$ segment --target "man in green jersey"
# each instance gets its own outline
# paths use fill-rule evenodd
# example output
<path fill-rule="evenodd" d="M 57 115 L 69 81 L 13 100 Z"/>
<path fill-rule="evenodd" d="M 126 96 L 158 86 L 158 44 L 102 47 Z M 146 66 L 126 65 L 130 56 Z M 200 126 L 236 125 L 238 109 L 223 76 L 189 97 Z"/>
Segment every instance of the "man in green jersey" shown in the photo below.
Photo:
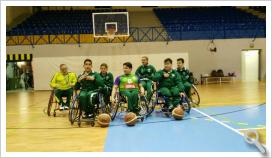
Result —
<path fill-rule="evenodd" d="M 158 90 L 161 95 L 166 97 L 165 103 L 165 107 L 163 108 L 169 108 L 167 109 L 171 110 L 175 107 L 177 107 L 180 103 L 180 97 L 183 97 L 184 95 L 183 90 L 184 92 L 184 90 L 180 84 L 182 84 L 180 76 L 176 71 L 172 69 L 172 60 L 169 58 L 168 58 L 164 60 L 164 69 L 160 70 L 156 72 L 154 77 L 154 81 L 158 82 Z"/>
<path fill-rule="evenodd" d="M 123 68 L 124 74 L 119 76 L 115 79 L 114 85 L 112 93 L 112 99 L 114 99 L 117 91 L 119 87 L 119 91 L 120 95 L 127 97 L 128 101 L 128 110 L 129 112 L 133 112 L 137 115 L 139 115 L 140 109 L 138 105 L 138 101 L 139 89 L 141 93 L 141 95 L 144 95 L 144 89 L 140 83 L 140 82 L 139 78 L 135 75 L 131 74 L 132 68 L 132 64 L 129 62 L 127 62 L 123 64 Z M 113 102 L 116 102 L 116 100 L 113 100 Z"/>
<path fill-rule="evenodd" d="M 93 116 L 94 105 L 98 103 L 97 90 L 101 88 L 103 88 L 104 84 L 103 80 L 99 74 L 99 73 L 92 71 L 92 62 L 90 59 L 86 59 L 84 62 L 84 70 L 83 74 L 79 75 L 77 84 L 76 88 L 80 89 L 79 98 L 79 105 L 80 107 L 85 113 L 83 117 L 84 118 L 89 118 Z"/>
<path fill-rule="evenodd" d="M 187 96 L 190 97 L 191 95 L 190 91 L 192 86 L 193 80 L 191 76 L 191 74 L 189 70 L 184 67 L 184 60 L 183 58 L 179 58 L 178 60 L 177 58 L 177 69 L 176 71 L 180 74 L 182 83 L 183 87 L 184 85 L 184 90 Z"/>
<path fill-rule="evenodd" d="M 153 66 L 148 63 L 148 58 L 147 56 L 143 56 L 141 60 L 142 61 L 142 65 L 138 67 L 135 73 L 135 74 L 141 81 L 141 83 L 143 87 L 147 92 L 147 99 L 149 100 L 152 94 L 152 78 L 154 75 L 156 71 L 156 70 Z"/>
<path fill-rule="evenodd" d="M 109 103 L 112 90 L 114 80 L 113 82 L 113 76 L 111 72 L 108 72 L 108 65 L 106 63 L 102 63 L 100 66 L 100 75 L 102 78 L 104 82 L 103 93 L 105 97 L 104 96 L 105 100 L 105 104 L 108 104 Z"/>

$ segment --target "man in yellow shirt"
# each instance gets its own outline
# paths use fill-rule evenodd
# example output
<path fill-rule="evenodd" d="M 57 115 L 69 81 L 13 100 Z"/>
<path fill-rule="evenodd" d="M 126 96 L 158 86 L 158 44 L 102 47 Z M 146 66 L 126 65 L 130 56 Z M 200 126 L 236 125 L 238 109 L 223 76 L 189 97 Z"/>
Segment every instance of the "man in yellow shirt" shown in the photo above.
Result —
<path fill-rule="evenodd" d="M 50 83 L 50 85 L 54 90 L 55 95 L 57 99 L 57 101 L 60 106 L 60 110 L 67 109 L 69 108 L 71 98 L 73 94 L 73 88 L 75 85 L 77 81 L 77 77 L 75 73 L 69 72 L 67 67 L 65 64 L 61 64 L 60 67 L 60 72 L 57 72 L 54 76 Z M 64 103 L 62 97 L 67 97 L 67 99 L 66 103 Z"/>

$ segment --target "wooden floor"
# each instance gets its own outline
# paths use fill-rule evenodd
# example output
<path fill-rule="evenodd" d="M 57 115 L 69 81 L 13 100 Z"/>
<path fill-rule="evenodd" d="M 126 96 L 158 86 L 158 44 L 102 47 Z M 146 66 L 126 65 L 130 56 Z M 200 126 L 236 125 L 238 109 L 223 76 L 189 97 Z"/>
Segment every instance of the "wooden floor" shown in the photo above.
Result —
<path fill-rule="evenodd" d="M 71 126 L 68 120 L 67 113 L 58 113 L 56 117 L 48 117 L 44 112 L 44 108 L 46 108 L 50 92 L 48 91 L 25 91 L 23 92 L 7 92 L 7 150 L 8 152 L 13 151 L 103 151 L 103 148 L 107 133 L 107 128 L 84 126 L 82 128 L 72 127 Z M 204 85 L 197 85 L 201 96 L 201 106 L 215 106 L 240 105 L 247 104 L 264 103 L 266 99 L 265 94 L 265 82 L 255 83 L 245 83 L 237 82 L 235 83 L 216 84 Z"/>

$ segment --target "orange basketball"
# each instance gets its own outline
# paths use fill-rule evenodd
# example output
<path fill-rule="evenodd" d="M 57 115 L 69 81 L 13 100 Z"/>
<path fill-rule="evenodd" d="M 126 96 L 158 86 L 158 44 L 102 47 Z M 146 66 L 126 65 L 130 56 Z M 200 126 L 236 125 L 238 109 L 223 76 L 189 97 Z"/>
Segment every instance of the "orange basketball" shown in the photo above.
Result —
<path fill-rule="evenodd" d="M 104 114 L 100 114 L 98 117 L 98 121 L 97 121 L 100 126 L 103 127 L 108 127 L 111 121 L 111 118 L 109 114 L 103 113 Z"/>
<path fill-rule="evenodd" d="M 181 107 L 177 107 L 175 108 L 174 108 L 172 112 L 172 116 L 177 120 L 179 120 L 183 119 L 184 115 L 184 112 L 182 108 Z"/>
<path fill-rule="evenodd" d="M 124 122 L 129 126 L 134 126 L 135 125 L 137 121 L 137 117 L 135 113 L 131 112 L 130 112 L 126 114 L 124 118 Z"/>

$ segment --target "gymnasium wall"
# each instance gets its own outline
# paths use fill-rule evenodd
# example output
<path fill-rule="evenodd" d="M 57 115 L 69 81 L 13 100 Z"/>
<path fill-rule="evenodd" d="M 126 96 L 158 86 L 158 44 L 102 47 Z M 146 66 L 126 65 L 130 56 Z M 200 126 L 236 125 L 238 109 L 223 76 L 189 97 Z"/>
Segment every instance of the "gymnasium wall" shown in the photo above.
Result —
<path fill-rule="evenodd" d="M 224 73 L 235 72 L 238 80 L 240 79 L 241 63 L 241 50 L 245 49 L 249 49 L 249 44 L 252 39 L 223 39 L 214 41 L 217 47 L 217 53 L 212 53 L 207 50 L 208 40 L 181 41 L 169 42 L 168 46 L 165 42 L 137 42 L 127 43 L 124 47 L 122 43 L 114 44 L 105 44 L 101 43 L 97 44 L 83 44 L 79 47 L 76 45 L 63 45 L 59 44 L 43 45 L 38 45 L 33 48 L 30 46 L 7 46 L 7 53 L 13 53 L 11 54 L 22 53 L 33 53 L 34 86 L 36 90 L 42 90 L 49 89 L 48 84 L 54 72 L 58 70 L 59 63 L 68 63 L 70 70 L 74 71 L 78 74 L 82 72 L 82 62 L 87 57 L 92 58 L 95 71 L 98 71 L 99 65 L 103 62 L 107 62 L 111 64 L 109 70 L 112 71 L 115 77 L 122 72 L 122 63 L 125 61 L 131 61 L 134 66 L 134 70 L 140 63 L 140 57 L 144 55 L 149 56 L 151 64 L 156 65 L 157 70 L 158 69 L 162 68 L 164 58 L 168 57 L 176 59 L 179 55 L 190 61 L 188 66 L 195 76 L 199 79 L 201 74 L 209 74 L 214 69 L 223 69 Z M 265 79 L 266 64 L 265 57 L 266 53 L 265 38 L 259 38 L 255 40 L 255 49 L 261 49 L 261 80 Z M 176 67 L 176 60 L 173 65 Z"/>

